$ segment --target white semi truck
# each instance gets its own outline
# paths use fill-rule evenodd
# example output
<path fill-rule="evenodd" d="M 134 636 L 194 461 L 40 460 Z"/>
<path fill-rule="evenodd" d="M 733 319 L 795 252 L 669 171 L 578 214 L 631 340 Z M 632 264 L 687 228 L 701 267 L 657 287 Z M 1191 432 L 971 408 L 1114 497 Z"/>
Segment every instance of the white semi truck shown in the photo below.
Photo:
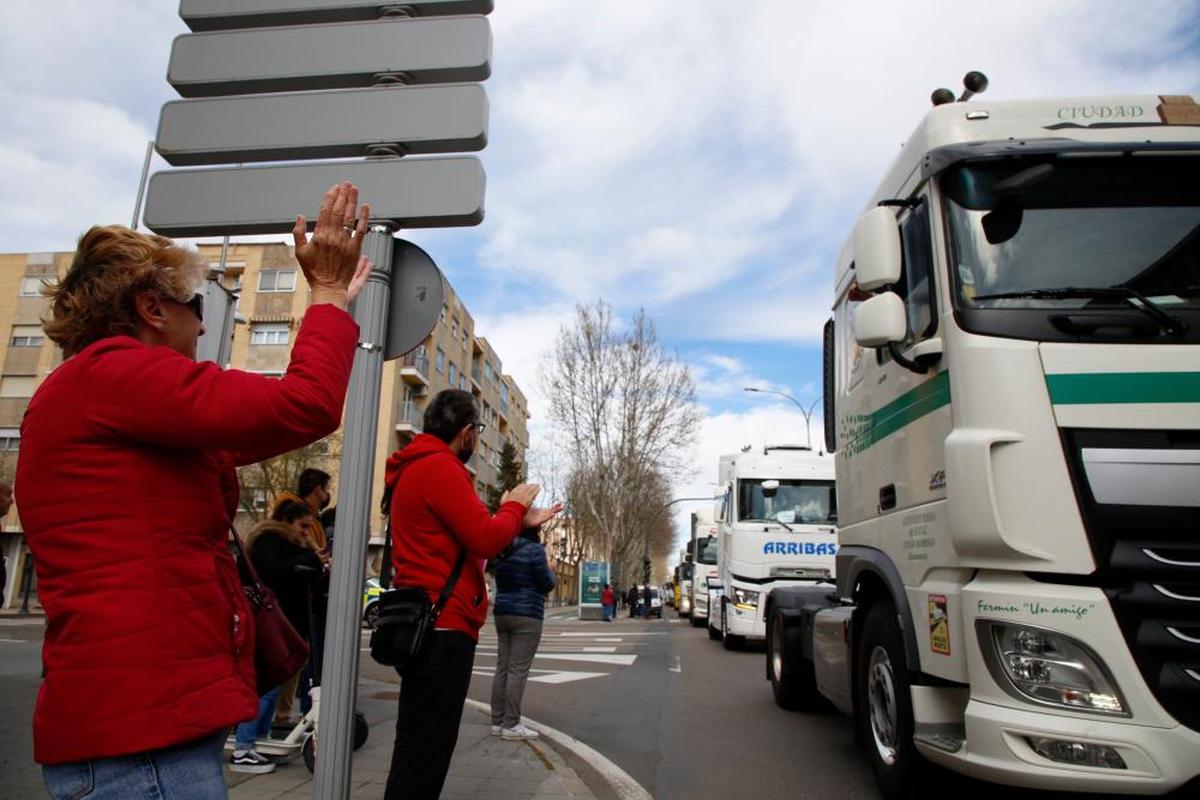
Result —
<path fill-rule="evenodd" d="M 708 622 L 710 585 L 717 586 L 717 527 L 715 523 L 713 509 L 705 508 L 696 511 L 691 515 L 692 537 L 688 547 L 693 555 L 690 585 L 690 622 L 693 627 L 702 627 Z"/>
<path fill-rule="evenodd" d="M 767 634 L 761 601 L 773 588 L 797 582 L 808 584 L 833 577 L 837 511 L 834 484 L 834 457 L 797 445 L 769 445 L 761 449 L 720 457 L 718 479 L 724 490 L 717 512 L 718 546 L 718 575 L 722 589 L 718 607 L 709 610 L 708 627 L 711 638 L 722 640 L 727 649 L 736 649 L 748 641 L 762 641 Z"/>
<path fill-rule="evenodd" d="M 826 441 L 836 452 L 840 522 L 836 591 L 778 589 L 769 595 L 767 673 L 781 706 L 808 706 L 820 695 L 851 715 L 884 795 L 892 799 L 918 787 L 929 762 L 1000 783 L 1046 789 L 1139 794 L 1200 791 L 1200 209 L 1200 105 L 1187 96 L 1130 96 L 1014 102 L 952 101 L 927 113 L 875 192 L 836 262 L 835 309 L 824 336 Z"/>

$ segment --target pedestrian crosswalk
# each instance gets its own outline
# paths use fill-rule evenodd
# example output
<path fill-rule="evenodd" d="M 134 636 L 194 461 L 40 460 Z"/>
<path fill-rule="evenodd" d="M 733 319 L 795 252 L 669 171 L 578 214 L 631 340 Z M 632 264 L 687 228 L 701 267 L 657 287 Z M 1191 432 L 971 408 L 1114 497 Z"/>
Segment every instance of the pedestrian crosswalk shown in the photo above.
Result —
<path fill-rule="evenodd" d="M 638 660 L 638 649 L 653 637 L 668 635 L 662 631 L 626 630 L 602 623 L 559 620 L 548 620 L 530 672 L 529 682 L 554 685 L 609 677 L 617 670 L 633 666 Z M 490 623 L 481 632 L 476 652 L 474 675 L 490 677 L 494 675 L 498 648 L 495 627 Z"/>

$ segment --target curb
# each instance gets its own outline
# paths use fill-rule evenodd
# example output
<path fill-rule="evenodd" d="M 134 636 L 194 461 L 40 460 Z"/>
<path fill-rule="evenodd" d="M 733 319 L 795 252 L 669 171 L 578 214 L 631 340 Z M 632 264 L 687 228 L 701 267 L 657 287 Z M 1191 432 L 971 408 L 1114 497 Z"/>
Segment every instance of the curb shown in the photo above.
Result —
<path fill-rule="evenodd" d="M 572 753 L 590 766 L 607 782 L 614 793 L 621 800 L 653 800 L 652 796 L 626 772 L 602 754 L 571 736 L 554 728 L 523 716 L 522 721 L 548 740 Z M 490 705 L 467 697 L 466 703 L 477 710 L 490 714 Z"/>

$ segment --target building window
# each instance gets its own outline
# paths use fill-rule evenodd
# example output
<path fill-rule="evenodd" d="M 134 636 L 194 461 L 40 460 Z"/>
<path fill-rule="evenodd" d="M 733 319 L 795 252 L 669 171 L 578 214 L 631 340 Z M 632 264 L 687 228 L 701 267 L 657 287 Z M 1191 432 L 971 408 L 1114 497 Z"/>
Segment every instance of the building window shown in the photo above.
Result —
<path fill-rule="evenodd" d="M 0 452 L 15 452 L 19 450 L 20 438 L 20 432 L 18 428 L 0 428 Z"/>
<path fill-rule="evenodd" d="M 35 276 L 23 278 L 20 287 L 20 296 L 25 297 L 40 297 L 43 286 L 52 286 L 57 284 L 57 278 L 53 276 L 39 277 Z"/>
<path fill-rule="evenodd" d="M 447 312 L 447 307 L 444 303 L 441 309 L 439 321 L 444 323 L 446 318 Z"/>
<path fill-rule="evenodd" d="M 493 374 L 492 367 L 489 361 L 485 360 L 483 364 L 483 376 L 485 380 L 489 381 L 489 382 L 493 380 Z"/>
<path fill-rule="evenodd" d="M 448 383 L 450 387 L 456 387 L 458 380 L 457 366 L 454 363 L 450 363 L 448 370 Z"/>
<path fill-rule="evenodd" d="M 466 352 L 469 348 L 469 333 L 464 329 L 462 333 L 462 349 Z"/>
<path fill-rule="evenodd" d="M 255 324 L 251 326 L 251 345 L 287 345 L 289 338 L 289 326 L 285 323 L 271 323 L 269 324 Z"/>
<path fill-rule="evenodd" d="M 451 341 L 457 340 L 458 330 L 458 322 L 457 318 L 452 318 L 451 325 Z"/>
<path fill-rule="evenodd" d="M 44 341 L 44 334 L 42 328 L 37 325 L 13 325 L 10 346 L 15 347 L 40 347 Z"/>
<path fill-rule="evenodd" d="M 444 351 L 441 347 L 438 347 L 436 353 L 435 367 L 438 372 L 443 373 L 446 371 L 446 355 Z"/>
<path fill-rule="evenodd" d="M 0 377 L 0 398 L 29 398 L 33 394 L 35 382 L 35 376 L 8 375 Z"/>
<path fill-rule="evenodd" d="M 464 391 L 469 391 L 468 386 L 468 380 L 465 372 L 460 375 L 458 388 Z"/>
<path fill-rule="evenodd" d="M 292 269 L 270 269 L 259 272 L 258 292 L 291 292 L 295 291 L 296 275 L 296 270 Z"/>

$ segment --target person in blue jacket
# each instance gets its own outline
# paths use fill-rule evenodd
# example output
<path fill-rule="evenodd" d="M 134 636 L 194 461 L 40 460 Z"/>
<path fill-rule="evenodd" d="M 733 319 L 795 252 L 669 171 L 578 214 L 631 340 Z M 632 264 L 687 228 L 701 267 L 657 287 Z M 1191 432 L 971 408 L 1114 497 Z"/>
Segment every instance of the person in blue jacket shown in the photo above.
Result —
<path fill-rule="evenodd" d="M 498 639 L 498 655 L 491 696 L 491 733 L 506 739 L 536 739 L 539 733 L 521 724 L 521 703 L 531 664 L 540 642 L 544 618 L 545 596 L 556 586 L 556 579 L 549 565 L 546 551 L 540 542 L 539 528 L 526 528 L 501 555 L 495 570 L 496 594 L 494 604 L 494 616 Z"/>

